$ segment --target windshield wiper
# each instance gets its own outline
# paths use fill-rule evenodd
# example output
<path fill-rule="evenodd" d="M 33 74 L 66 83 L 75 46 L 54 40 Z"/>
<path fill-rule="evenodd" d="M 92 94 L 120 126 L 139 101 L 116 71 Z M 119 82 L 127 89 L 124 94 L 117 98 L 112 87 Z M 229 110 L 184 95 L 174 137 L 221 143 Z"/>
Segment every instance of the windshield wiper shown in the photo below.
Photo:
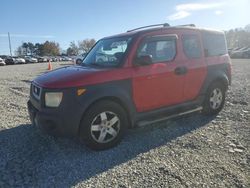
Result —
<path fill-rule="evenodd" d="M 81 63 L 80 66 L 86 66 L 87 68 L 88 64 L 84 63 Z"/>
<path fill-rule="evenodd" d="M 92 66 L 90 65 L 102 67 L 104 66 L 98 63 L 92 63 L 88 64 L 88 65 Z"/>

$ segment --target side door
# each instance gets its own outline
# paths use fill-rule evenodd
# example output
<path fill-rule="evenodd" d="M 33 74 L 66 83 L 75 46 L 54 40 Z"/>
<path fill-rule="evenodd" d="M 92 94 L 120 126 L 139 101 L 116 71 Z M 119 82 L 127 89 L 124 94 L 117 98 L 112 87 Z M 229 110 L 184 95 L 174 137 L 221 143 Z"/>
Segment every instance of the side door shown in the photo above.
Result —
<path fill-rule="evenodd" d="M 183 92 L 185 72 L 182 65 L 178 63 L 177 49 L 179 48 L 178 39 L 177 35 L 159 35 L 155 36 L 148 36 L 142 39 L 139 44 L 137 48 L 136 54 L 134 59 L 144 56 L 150 56 L 152 59 L 152 63 L 147 65 L 133 65 L 132 85 L 133 89 L 133 99 L 136 106 L 138 112 L 148 111 L 151 110 L 176 104 L 180 103 L 184 100 L 183 97 Z"/>
<path fill-rule="evenodd" d="M 201 88 L 203 84 L 206 77 L 207 72 L 206 63 L 204 57 L 204 52 L 202 49 L 201 40 L 201 36 L 199 32 L 197 31 L 189 31 L 184 33 L 181 38 L 182 38 L 183 58 L 183 62 L 184 60 L 188 69 L 186 76 L 185 74 L 184 95 L 185 101 L 190 101 L 196 99 L 198 96 Z"/>

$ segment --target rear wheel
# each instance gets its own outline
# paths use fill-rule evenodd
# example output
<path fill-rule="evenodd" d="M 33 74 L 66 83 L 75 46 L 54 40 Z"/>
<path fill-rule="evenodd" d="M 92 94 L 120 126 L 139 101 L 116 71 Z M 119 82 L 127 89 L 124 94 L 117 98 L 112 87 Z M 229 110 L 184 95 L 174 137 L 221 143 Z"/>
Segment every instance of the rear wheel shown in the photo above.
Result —
<path fill-rule="evenodd" d="M 219 113 L 222 109 L 224 105 L 225 100 L 226 88 L 222 83 L 213 83 L 209 88 L 206 95 L 203 106 L 203 113 L 209 115 L 211 115 Z"/>
<path fill-rule="evenodd" d="M 89 148 L 96 150 L 102 150 L 110 148 L 118 144 L 121 140 L 125 132 L 128 125 L 128 121 L 127 116 L 123 108 L 118 104 L 111 101 L 102 101 L 97 103 L 90 107 L 85 114 L 81 123 L 80 128 L 80 137 L 86 144 Z"/>

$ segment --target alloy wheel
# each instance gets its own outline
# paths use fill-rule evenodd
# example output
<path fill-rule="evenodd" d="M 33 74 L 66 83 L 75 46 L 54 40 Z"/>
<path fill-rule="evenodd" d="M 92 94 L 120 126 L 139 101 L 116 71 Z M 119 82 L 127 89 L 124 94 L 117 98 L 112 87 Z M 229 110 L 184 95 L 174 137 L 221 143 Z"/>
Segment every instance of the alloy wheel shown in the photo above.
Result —
<path fill-rule="evenodd" d="M 114 113 L 109 111 L 106 111 L 96 115 L 91 124 L 91 135 L 94 140 L 99 143 L 107 143 L 111 141 L 116 138 L 120 130 L 120 120 L 118 116 Z"/>
<path fill-rule="evenodd" d="M 211 92 L 210 99 L 210 107 L 214 110 L 218 109 L 221 105 L 223 101 L 223 95 L 221 89 L 217 88 L 216 88 Z"/>

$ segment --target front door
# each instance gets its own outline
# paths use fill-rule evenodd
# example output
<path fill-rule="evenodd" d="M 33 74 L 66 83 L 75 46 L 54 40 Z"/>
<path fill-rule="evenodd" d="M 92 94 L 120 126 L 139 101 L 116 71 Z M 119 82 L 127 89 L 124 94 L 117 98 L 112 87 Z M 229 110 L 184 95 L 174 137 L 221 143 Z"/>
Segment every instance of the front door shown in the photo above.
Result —
<path fill-rule="evenodd" d="M 163 35 L 165 36 L 152 36 L 144 38 L 141 43 L 140 43 L 136 53 L 136 57 L 150 56 L 152 60 L 152 63 L 148 65 L 134 65 L 133 69 L 133 77 L 132 81 L 133 89 L 133 99 L 136 106 L 138 112 L 142 112 L 168 106 L 177 104 L 183 102 L 184 98 L 183 89 L 184 88 L 185 68 L 181 63 L 178 63 L 177 52 L 177 45 L 178 41 L 177 36 Z"/>

